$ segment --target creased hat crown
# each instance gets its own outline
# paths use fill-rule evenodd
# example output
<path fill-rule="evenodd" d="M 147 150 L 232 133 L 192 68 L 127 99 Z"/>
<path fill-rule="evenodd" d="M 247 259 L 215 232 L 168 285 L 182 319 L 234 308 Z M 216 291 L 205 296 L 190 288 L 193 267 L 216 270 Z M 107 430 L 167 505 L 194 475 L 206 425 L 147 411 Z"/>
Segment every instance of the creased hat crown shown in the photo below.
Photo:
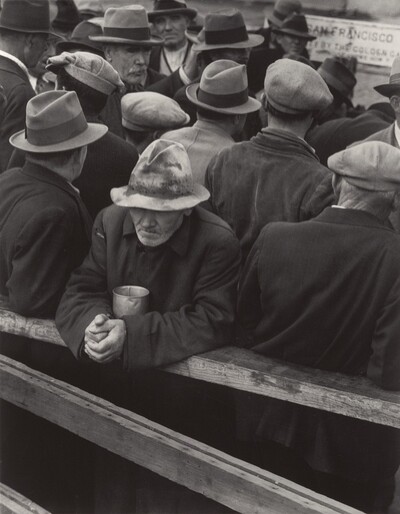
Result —
<path fill-rule="evenodd" d="M 269 19 L 272 23 L 279 27 L 281 26 L 283 22 L 288 16 L 294 12 L 300 13 L 302 10 L 302 6 L 299 0 L 276 0 L 273 11 Z"/>
<path fill-rule="evenodd" d="M 4 0 L 0 14 L 0 27 L 19 32 L 34 33 L 46 33 L 50 31 L 50 10 L 48 0 Z"/>
<path fill-rule="evenodd" d="M 341 62 L 337 58 L 328 57 L 323 62 L 317 71 L 322 77 L 328 85 L 338 91 L 343 96 L 348 98 L 351 94 L 357 82 L 356 78 L 352 72 Z"/>
<path fill-rule="evenodd" d="M 395 94 L 400 94 L 400 57 L 396 57 L 393 62 L 392 65 L 389 79 L 389 83 L 380 85 L 373 87 L 376 91 L 384 96 L 389 97 Z"/>
<path fill-rule="evenodd" d="M 285 34 L 305 39 L 310 41 L 316 39 L 316 36 L 311 35 L 309 32 L 307 22 L 305 17 L 303 14 L 294 12 L 287 17 L 283 22 L 279 28 L 273 29 L 273 32 L 280 34 Z"/>

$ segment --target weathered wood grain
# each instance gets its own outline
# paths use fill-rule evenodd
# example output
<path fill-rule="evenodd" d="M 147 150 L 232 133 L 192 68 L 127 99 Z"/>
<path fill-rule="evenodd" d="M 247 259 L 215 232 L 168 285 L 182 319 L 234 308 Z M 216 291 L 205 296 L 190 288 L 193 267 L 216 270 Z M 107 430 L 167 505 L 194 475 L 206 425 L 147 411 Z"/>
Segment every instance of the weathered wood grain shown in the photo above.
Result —
<path fill-rule="evenodd" d="M 27 498 L 20 494 L 4 484 L 0 483 L 0 514 L 49 514 L 49 512 L 36 504 Z"/>
<path fill-rule="evenodd" d="M 96 444 L 156 473 L 242 513 L 257 514 L 268 512 L 279 514 L 346 514 L 354 514 L 358 511 L 334 501 L 266 471 L 244 462 L 148 420 L 132 412 L 123 409 L 65 383 L 49 377 L 7 357 L 0 356 L 0 395 L 3 399 L 44 418 Z"/>

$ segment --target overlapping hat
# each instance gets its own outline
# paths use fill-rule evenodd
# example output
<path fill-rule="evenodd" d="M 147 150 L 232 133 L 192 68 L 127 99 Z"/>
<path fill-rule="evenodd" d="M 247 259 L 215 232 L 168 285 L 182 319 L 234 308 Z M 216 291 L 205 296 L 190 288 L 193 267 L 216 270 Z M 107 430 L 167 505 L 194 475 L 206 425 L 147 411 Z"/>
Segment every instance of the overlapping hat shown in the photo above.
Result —
<path fill-rule="evenodd" d="M 196 17 L 197 13 L 197 9 L 189 8 L 187 7 L 186 3 L 180 1 L 172 0 L 154 0 L 153 11 L 148 12 L 148 17 L 150 22 L 153 22 L 157 17 L 166 15 L 170 15 L 181 14 L 187 16 L 192 19 Z"/>
<path fill-rule="evenodd" d="M 117 71 L 102 57 L 89 52 L 77 52 L 73 53 L 63 52 L 62 54 L 49 58 L 46 69 L 57 74 L 62 67 L 67 74 L 75 79 L 104 94 L 109 95 L 119 88 L 123 89 L 124 85 Z"/>
<path fill-rule="evenodd" d="M 302 9 L 302 3 L 298 0 L 276 0 L 273 10 L 272 14 L 267 19 L 275 25 L 275 26 L 280 27 L 285 19 L 294 12 L 301 13 Z"/>
<path fill-rule="evenodd" d="M 57 42 L 56 47 L 57 53 L 65 51 L 71 51 L 82 50 L 91 52 L 104 57 L 104 54 L 102 44 L 90 40 L 89 36 L 103 35 L 103 32 L 101 26 L 90 21 L 82 21 L 74 29 L 68 41 L 63 41 Z"/>
<path fill-rule="evenodd" d="M 87 145 L 101 138 L 109 130 L 105 125 L 87 122 L 75 91 L 64 91 L 56 90 L 42 93 L 32 98 L 28 103 L 26 109 L 26 129 L 18 132 L 11 136 L 9 140 L 12 146 L 25 151 L 36 153 L 50 153 L 71 150 Z"/>
<path fill-rule="evenodd" d="M 0 28 L 2 28 L 18 32 L 29 33 L 44 33 L 59 37 L 56 33 L 51 32 L 50 19 L 50 10 L 48 0 L 4 0 L 0 13 Z"/>
<path fill-rule="evenodd" d="M 328 167 L 337 174 L 341 176 L 348 182 L 360 188 L 372 191 L 400 191 L 400 150 L 397 148 L 387 143 L 375 141 L 361 143 L 350 147 L 329 157 L 328 160 Z"/>
<path fill-rule="evenodd" d="M 292 36 L 304 39 L 308 41 L 315 40 L 316 36 L 311 35 L 309 32 L 307 23 L 306 19 L 304 15 L 299 13 L 291 13 L 283 22 L 280 27 L 272 29 L 275 34 L 279 34 Z"/>
<path fill-rule="evenodd" d="M 159 93 L 150 92 L 137 92 L 125 94 L 122 98 L 121 102 L 122 124 L 124 127 L 134 131 L 143 131 L 141 132 L 160 130 L 171 130 L 179 128 L 190 122 L 190 116 L 184 112 L 176 101 Z"/>
<path fill-rule="evenodd" d="M 204 70 L 201 76 L 200 83 L 191 84 L 186 89 L 186 95 L 192 103 L 207 110 L 221 113 L 232 114 L 245 114 L 259 110 L 261 106 L 259 101 L 248 96 L 248 81 L 246 67 L 230 60 L 218 60 L 209 64 Z"/>
<path fill-rule="evenodd" d="M 299 114 L 309 112 L 322 110 L 332 103 L 333 97 L 327 85 L 318 72 L 311 67 L 301 62 L 289 59 L 279 59 L 270 65 L 267 69 L 264 84 L 264 91 L 270 105 L 279 111 L 290 114 Z"/>
<path fill-rule="evenodd" d="M 374 88 L 378 93 L 386 97 L 390 97 L 396 94 L 400 94 L 400 57 L 396 57 L 393 61 L 389 79 L 389 83 L 376 86 Z"/>
<path fill-rule="evenodd" d="M 159 211 L 175 211 L 190 208 L 208 199 L 210 195 L 207 189 L 203 186 L 194 182 L 192 171 L 188 155 L 182 144 L 162 139 L 158 139 L 152 142 L 141 155 L 131 174 L 128 186 L 111 189 L 111 198 L 115 205 L 126 207 L 133 207 Z"/>
<path fill-rule="evenodd" d="M 104 43 L 127 44 L 142 46 L 154 46 L 163 44 L 163 39 L 157 36 L 151 34 L 146 10 L 140 5 L 130 5 L 122 7 L 111 7 L 106 10 L 104 18 L 103 36 L 89 36 L 90 40 Z"/>
<path fill-rule="evenodd" d="M 336 91 L 347 105 L 352 106 L 351 96 L 357 81 L 354 75 L 338 58 L 332 57 L 327 57 L 317 70 L 328 86 L 334 90 L 334 95 Z"/>
<path fill-rule="evenodd" d="M 76 26 L 80 21 L 79 14 L 76 6 L 73 0 L 56 0 L 57 14 L 54 20 L 53 19 L 52 26 L 58 31 L 69 32 L 73 31 Z"/>
<path fill-rule="evenodd" d="M 204 40 L 193 45 L 192 49 L 197 52 L 223 48 L 251 48 L 259 45 L 264 41 L 264 37 L 260 35 L 248 33 L 242 14 L 236 9 L 228 9 L 212 13 L 206 14 L 204 25 Z"/>

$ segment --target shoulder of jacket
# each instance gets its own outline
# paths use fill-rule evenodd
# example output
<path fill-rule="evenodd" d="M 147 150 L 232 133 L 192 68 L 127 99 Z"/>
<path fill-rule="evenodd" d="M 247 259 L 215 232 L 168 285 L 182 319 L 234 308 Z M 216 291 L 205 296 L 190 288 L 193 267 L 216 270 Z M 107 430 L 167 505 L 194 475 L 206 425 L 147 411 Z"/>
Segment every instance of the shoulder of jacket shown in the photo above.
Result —
<path fill-rule="evenodd" d="M 214 229 L 215 234 L 221 234 L 225 233 L 226 235 L 230 234 L 234 236 L 235 235 L 231 227 L 223 220 L 215 214 L 197 205 L 194 210 L 195 215 L 198 221 L 203 225 L 207 227 L 207 231 Z"/>

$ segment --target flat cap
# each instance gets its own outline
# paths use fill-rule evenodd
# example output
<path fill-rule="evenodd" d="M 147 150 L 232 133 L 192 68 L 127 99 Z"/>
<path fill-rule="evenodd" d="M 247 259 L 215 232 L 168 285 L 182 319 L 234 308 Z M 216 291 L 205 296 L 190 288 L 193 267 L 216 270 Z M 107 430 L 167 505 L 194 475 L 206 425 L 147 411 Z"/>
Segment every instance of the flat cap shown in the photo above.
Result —
<path fill-rule="evenodd" d="M 377 141 L 371 141 L 358 144 L 350 147 L 329 157 L 328 160 L 328 167 L 337 174 L 344 177 L 346 181 L 360 188 L 372 191 L 400 191 L 400 150 L 389 144 Z"/>
<path fill-rule="evenodd" d="M 163 129 L 175 129 L 187 124 L 190 120 L 190 116 L 184 112 L 176 101 L 161 94 L 154 92 L 137 92 L 124 95 L 121 101 L 122 121 L 122 125 L 130 130 L 139 131 L 153 131 Z"/>
<path fill-rule="evenodd" d="M 321 110 L 332 104 L 333 98 L 328 87 L 320 75 L 311 67 L 303 63 L 290 59 L 279 59 L 270 65 L 267 69 L 264 84 L 264 89 L 268 102 L 278 111 L 290 114 L 298 114 Z"/>

